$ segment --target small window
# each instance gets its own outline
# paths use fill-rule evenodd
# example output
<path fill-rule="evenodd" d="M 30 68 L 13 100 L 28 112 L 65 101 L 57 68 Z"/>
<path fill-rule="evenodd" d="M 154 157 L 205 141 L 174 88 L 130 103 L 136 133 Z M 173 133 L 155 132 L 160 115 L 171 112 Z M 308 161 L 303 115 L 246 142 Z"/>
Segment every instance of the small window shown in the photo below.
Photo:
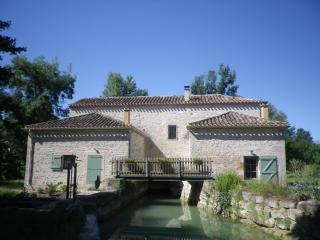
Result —
<path fill-rule="evenodd" d="M 246 179 L 257 178 L 257 170 L 258 158 L 256 157 L 245 157 L 244 160 L 244 177 L 245 181 Z"/>
<path fill-rule="evenodd" d="M 75 157 L 77 156 L 73 155 L 63 155 L 62 158 L 63 165 L 63 169 L 68 169 L 68 165 L 71 164 L 73 164 L 75 161 Z"/>
<path fill-rule="evenodd" d="M 176 139 L 176 134 L 177 136 L 176 131 L 176 125 L 169 125 L 168 128 L 168 139 Z"/>

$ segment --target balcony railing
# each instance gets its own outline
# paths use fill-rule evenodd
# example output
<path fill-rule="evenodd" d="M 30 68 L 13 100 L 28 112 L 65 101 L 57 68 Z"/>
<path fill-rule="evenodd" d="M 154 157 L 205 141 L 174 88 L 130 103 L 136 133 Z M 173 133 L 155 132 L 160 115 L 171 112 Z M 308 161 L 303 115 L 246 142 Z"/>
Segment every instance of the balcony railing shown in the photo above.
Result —
<path fill-rule="evenodd" d="M 178 179 L 185 179 L 189 178 L 202 179 L 209 179 L 213 177 L 213 160 L 209 158 L 146 158 L 142 160 L 131 159 L 125 158 L 120 158 L 112 160 L 112 175 L 118 178 L 144 178 L 153 179 L 157 178 Z"/>

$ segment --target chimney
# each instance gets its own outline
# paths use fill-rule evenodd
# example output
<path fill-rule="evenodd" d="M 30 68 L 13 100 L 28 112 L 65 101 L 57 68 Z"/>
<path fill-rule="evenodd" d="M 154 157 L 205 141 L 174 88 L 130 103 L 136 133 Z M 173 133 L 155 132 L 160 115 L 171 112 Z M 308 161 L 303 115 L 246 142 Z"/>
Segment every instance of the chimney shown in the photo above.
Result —
<path fill-rule="evenodd" d="M 124 109 L 124 121 L 125 125 L 129 125 L 130 123 L 130 109 L 126 109 L 128 108 Z"/>
<path fill-rule="evenodd" d="M 260 111 L 260 117 L 267 120 L 269 119 L 269 112 L 268 105 L 267 103 L 263 103 L 261 106 Z"/>
<path fill-rule="evenodd" d="M 184 86 L 184 99 L 185 101 L 189 101 L 190 97 L 190 86 Z"/>

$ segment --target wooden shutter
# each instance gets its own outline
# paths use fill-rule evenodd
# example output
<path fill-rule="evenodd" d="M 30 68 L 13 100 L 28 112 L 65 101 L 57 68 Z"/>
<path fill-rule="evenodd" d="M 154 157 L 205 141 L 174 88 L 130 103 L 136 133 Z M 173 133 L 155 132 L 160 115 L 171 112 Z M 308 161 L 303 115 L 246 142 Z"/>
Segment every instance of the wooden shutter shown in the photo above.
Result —
<path fill-rule="evenodd" d="M 260 180 L 263 181 L 267 182 L 268 181 L 273 181 L 277 183 L 278 183 L 278 169 L 277 158 L 274 156 L 264 156 L 260 157 Z"/>
<path fill-rule="evenodd" d="M 87 183 L 92 184 L 96 181 L 98 175 L 100 178 L 101 181 L 101 172 L 102 168 L 101 167 L 101 163 L 102 157 L 99 155 L 90 155 L 88 156 L 87 173 Z"/>
<path fill-rule="evenodd" d="M 60 155 L 54 155 L 53 157 L 52 155 L 51 168 L 54 171 L 60 171 L 62 170 L 61 165 L 62 162 L 61 157 Z"/>

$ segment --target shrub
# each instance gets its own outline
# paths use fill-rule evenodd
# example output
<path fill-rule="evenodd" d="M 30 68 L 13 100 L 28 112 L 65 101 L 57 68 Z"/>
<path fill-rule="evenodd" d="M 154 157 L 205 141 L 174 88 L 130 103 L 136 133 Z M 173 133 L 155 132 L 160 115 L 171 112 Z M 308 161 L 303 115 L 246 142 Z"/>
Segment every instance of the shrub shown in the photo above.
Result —
<path fill-rule="evenodd" d="M 288 196 L 288 192 L 286 188 L 281 186 L 278 184 L 271 181 L 265 182 L 260 181 L 256 179 L 253 179 L 246 181 L 245 188 L 247 191 L 259 194 L 265 196 L 270 196 L 281 197 L 286 197 Z"/>
<path fill-rule="evenodd" d="M 303 170 L 302 173 L 302 177 L 305 182 L 308 182 L 314 184 L 320 184 L 320 165 L 313 164 L 311 165 L 306 165 Z"/>
<path fill-rule="evenodd" d="M 289 163 L 289 167 L 290 171 L 293 171 L 291 172 L 295 173 L 299 171 L 302 171 L 304 167 L 304 161 L 303 163 L 300 159 L 296 159 L 294 158 L 292 159 L 291 159 Z"/>
<path fill-rule="evenodd" d="M 45 189 L 44 189 L 40 187 L 37 189 L 37 193 L 41 194 L 45 194 L 46 193 Z"/>
<path fill-rule="evenodd" d="M 127 158 L 125 161 L 125 163 L 136 163 L 135 159 L 131 158 Z"/>
<path fill-rule="evenodd" d="M 63 183 L 60 182 L 56 184 L 52 183 L 47 184 L 46 191 L 50 196 L 54 194 L 58 191 L 58 187 Z"/>
<path fill-rule="evenodd" d="M 220 192 L 224 191 L 228 191 L 233 190 L 240 186 L 243 182 L 242 178 L 239 175 L 232 171 L 226 171 L 228 172 L 218 174 L 216 178 L 213 182 L 213 188 L 218 191 Z"/>
<path fill-rule="evenodd" d="M 60 185 L 60 188 L 59 186 L 60 191 L 65 192 L 63 193 L 67 192 L 67 185 Z"/>
<path fill-rule="evenodd" d="M 297 183 L 295 186 L 290 188 L 290 193 L 295 196 L 299 198 L 299 200 L 313 199 L 320 200 L 320 188 L 319 186 L 306 183 Z"/>
<path fill-rule="evenodd" d="M 203 160 L 199 158 L 193 158 L 193 160 L 192 160 L 194 164 L 198 165 L 202 165 L 203 164 Z"/>
<path fill-rule="evenodd" d="M 163 164 L 169 163 L 169 160 L 165 158 L 158 158 L 157 161 L 158 163 Z"/>

